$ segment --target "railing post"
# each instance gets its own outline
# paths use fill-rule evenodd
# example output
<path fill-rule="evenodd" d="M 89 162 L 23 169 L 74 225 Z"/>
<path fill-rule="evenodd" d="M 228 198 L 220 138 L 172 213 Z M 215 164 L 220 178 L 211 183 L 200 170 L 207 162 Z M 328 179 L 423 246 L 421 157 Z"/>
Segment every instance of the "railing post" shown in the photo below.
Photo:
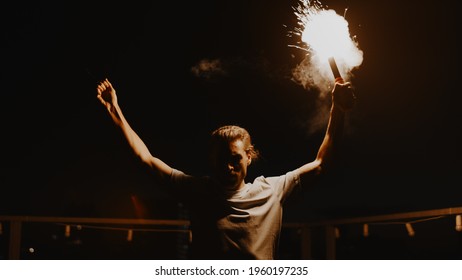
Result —
<path fill-rule="evenodd" d="M 301 258 L 307 260 L 313 259 L 312 258 L 311 249 L 312 251 L 311 244 L 311 231 L 309 227 L 305 225 L 306 226 L 302 226 L 301 231 Z"/>
<path fill-rule="evenodd" d="M 330 225 L 325 227 L 325 231 L 326 251 L 326 259 L 330 260 L 334 260 L 336 257 L 336 242 L 335 227 Z"/>
<path fill-rule="evenodd" d="M 21 232 L 22 222 L 20 221 L 14 220 L 10 222 L 10 228 L 9 249 L 9 259 L 14 260 L 19 260 L 20 258 L 21 238 Z"/>

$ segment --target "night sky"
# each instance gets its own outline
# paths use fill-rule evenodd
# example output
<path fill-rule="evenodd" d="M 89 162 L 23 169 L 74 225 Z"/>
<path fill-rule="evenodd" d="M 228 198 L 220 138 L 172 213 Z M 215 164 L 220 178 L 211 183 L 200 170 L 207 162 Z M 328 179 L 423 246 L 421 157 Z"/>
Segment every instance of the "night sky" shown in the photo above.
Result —
<path fill-rule="evenodd" d="M 156 186 L 149 174 L 135 159 L 96 97 L 96 82 L 107 76 L 115 86 L 124 115 L 153 153 L 172 166 L 193 174 L 207 174 L 206 145 L 209 133 L 219 125 L 234 123 L 247 127 L 263 157 L 250 169 L 249 180 L 258 175 L 280 175 L 313 159 L 322 140 L 325 116 L 326 102 L 314 88 L 306 89 L 292 79 L 292 70 L 304 58 L 305 52 L 288 46 L 297 43 L 298 39 L 287 35 L 297 23 L 292 7 L 297 5 L 296 1 L 233 0 L 223 1 L 200 0 L 187 2 L 157 1 L 101 1 L 81 2 L 11 1 L 2 3 L 0 8 L 1 52 L 0 69 L 2 134 L 1 138 L 0 215 L 29 215 L 114 217 L 176 218 L 175 200 Z M 287 220 L 305 220 L 462 206 L 461 98 L 460 89 L 458 27 L 459 16 L 453 1 L 323 1 L 341 15 L 347 7 L 346 19 L 364 54 L 364 59 L 351 78 L 358 100 L 356 108 L 348 116 L 345 134 L 335 170 L 311 189 L 294 198 L 286 213 Z M 197 74 L 195 70 L 201 61 L 215 62 L 222 70 Z M 143 205 L 143 213 L 136 212 L 132 203 L 134 197 Z"/>

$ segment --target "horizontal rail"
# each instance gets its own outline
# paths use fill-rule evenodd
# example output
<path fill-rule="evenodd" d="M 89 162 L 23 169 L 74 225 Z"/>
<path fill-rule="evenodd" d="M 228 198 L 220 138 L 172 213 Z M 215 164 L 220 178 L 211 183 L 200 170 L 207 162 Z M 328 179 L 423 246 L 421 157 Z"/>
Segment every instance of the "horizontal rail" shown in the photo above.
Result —
<path fill-rule="evenodd" d="M 150 225 L 173 226 L 189 226 L 190 224 L 189 220 L 184 220 L 150 219 L 110 218 L 100 218 L 78 217 L 53 217 L 31 216 L 0 216 L 0 221 L 8 221 L 31 222 L 61 223 L 88 224 L 116 224 L 120 225 L 124 224 L 137 225 Z"/>
<path fill-rule="evenodd" d="M 380 215 L 370 216 L 356 217 L 339 219 L 335 219 L 318 222 L 308 223 L 307 226 L 326 226 L 331 225 L 354 224 L 390 221 L 396 220 L 400 220 L 422 218 L 441 216 L 454 215 L 462 214 L 462 207 L 455 207 L 453 208 L 446 208 L 429 210 L 406 212 Z"/>
<path fill-rule="evenodd" d="M 164 219 L 147 219 L 125 218 L 103 218 L 81 217 L 54 217 L 32 216 L 0 216 L 0 221 L 36 222 L 67 223 L 80 224 L 116 224 L 120 225 L 124 224 L 137 225 L 148 225 L 171 226 L 190 226 L 190 220 Z M 429 210 L 406 212 L 371 216 L 367 216 L 327 220 L 318 222 L 298 223 L 300 222 L 288 223 L 284 223 L 283 226 L 288 227 L 304 227 L 323 226 L 349 224 L 377 222 L 410 219 L 430 217 L 462 214 L 462 207 L 455 207 L 451 208 L 446 208 Z"/>

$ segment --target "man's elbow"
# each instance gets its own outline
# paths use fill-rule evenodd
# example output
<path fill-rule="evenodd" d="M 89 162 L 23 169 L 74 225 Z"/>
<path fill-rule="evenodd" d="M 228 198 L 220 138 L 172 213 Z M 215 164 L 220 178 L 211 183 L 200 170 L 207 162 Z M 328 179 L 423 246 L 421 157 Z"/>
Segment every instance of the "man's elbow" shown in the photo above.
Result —
<path fill-rule="evenodd" d="M 316 175 L 320 175 L 324 173 L 325 173 L 326 169 L 326 164 L 325 160 L 320 159 L 316 159 L 313 163 L 313 170 Z"/>
<path fill-rule="evenodd" d="M 321 174 L 324 170 L 322 160 L 318 159 L 315 160 L 305 165 L 300 168 L 300 174 L 303 175 L 307 174 L 306 175 L 310 174 L 313 175 L 317 175 Z"/>
<path fill-rule="evenodd" d="M 333 162 L 329 158 L 323 157 L 325 158 L 318 158 L 313 162 L 316 162 L 315 166 L 317 175 L 318 174 L 325 174 L 329 172 L 332 168 L 333 166 Z"/>

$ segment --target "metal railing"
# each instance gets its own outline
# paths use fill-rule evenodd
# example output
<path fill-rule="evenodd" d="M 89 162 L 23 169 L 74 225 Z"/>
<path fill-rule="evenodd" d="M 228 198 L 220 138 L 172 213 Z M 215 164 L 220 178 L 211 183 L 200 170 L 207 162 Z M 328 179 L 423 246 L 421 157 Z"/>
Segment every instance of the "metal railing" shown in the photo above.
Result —
<path fill-rule="evenodd" d="M 456 230 L 462 231 L 461 219 L 462 207 L 448 208 L 387 214 L 383 215 L 367 216 L 327 220 L 318 222 L 304 223 L 284 223 L 282 227 L 295 229 L 299 230 L 300 235 L 301 259 L 312 259 L 312 229 L 317 228 L 322 228 L 324 232 L 325 242 L 325 259 L 336 259 L 336 250 L 337 226 L 344 225 L 399 221 L 411 219 L 416 219 L 447 216 L 455 215 L 457 223 Z M 69 225 L 116 225 L 120 225 L 133 227 L 140 226 L 151 226 L 156 228 L 163 227 L 177 227 L 181 229 L 189 228 L 190 224 L 189 220 L 170 220 L 148 219 L 100 218 L 70 217 L 54 217 L 32 216 L 0 216 L 0 234 L 2 234 L 2 222 L 9 223 L 8 259 L 20 259 L 21 255 L 21 250 L 22 228 L 23 223 L 55 223 Z"/>

